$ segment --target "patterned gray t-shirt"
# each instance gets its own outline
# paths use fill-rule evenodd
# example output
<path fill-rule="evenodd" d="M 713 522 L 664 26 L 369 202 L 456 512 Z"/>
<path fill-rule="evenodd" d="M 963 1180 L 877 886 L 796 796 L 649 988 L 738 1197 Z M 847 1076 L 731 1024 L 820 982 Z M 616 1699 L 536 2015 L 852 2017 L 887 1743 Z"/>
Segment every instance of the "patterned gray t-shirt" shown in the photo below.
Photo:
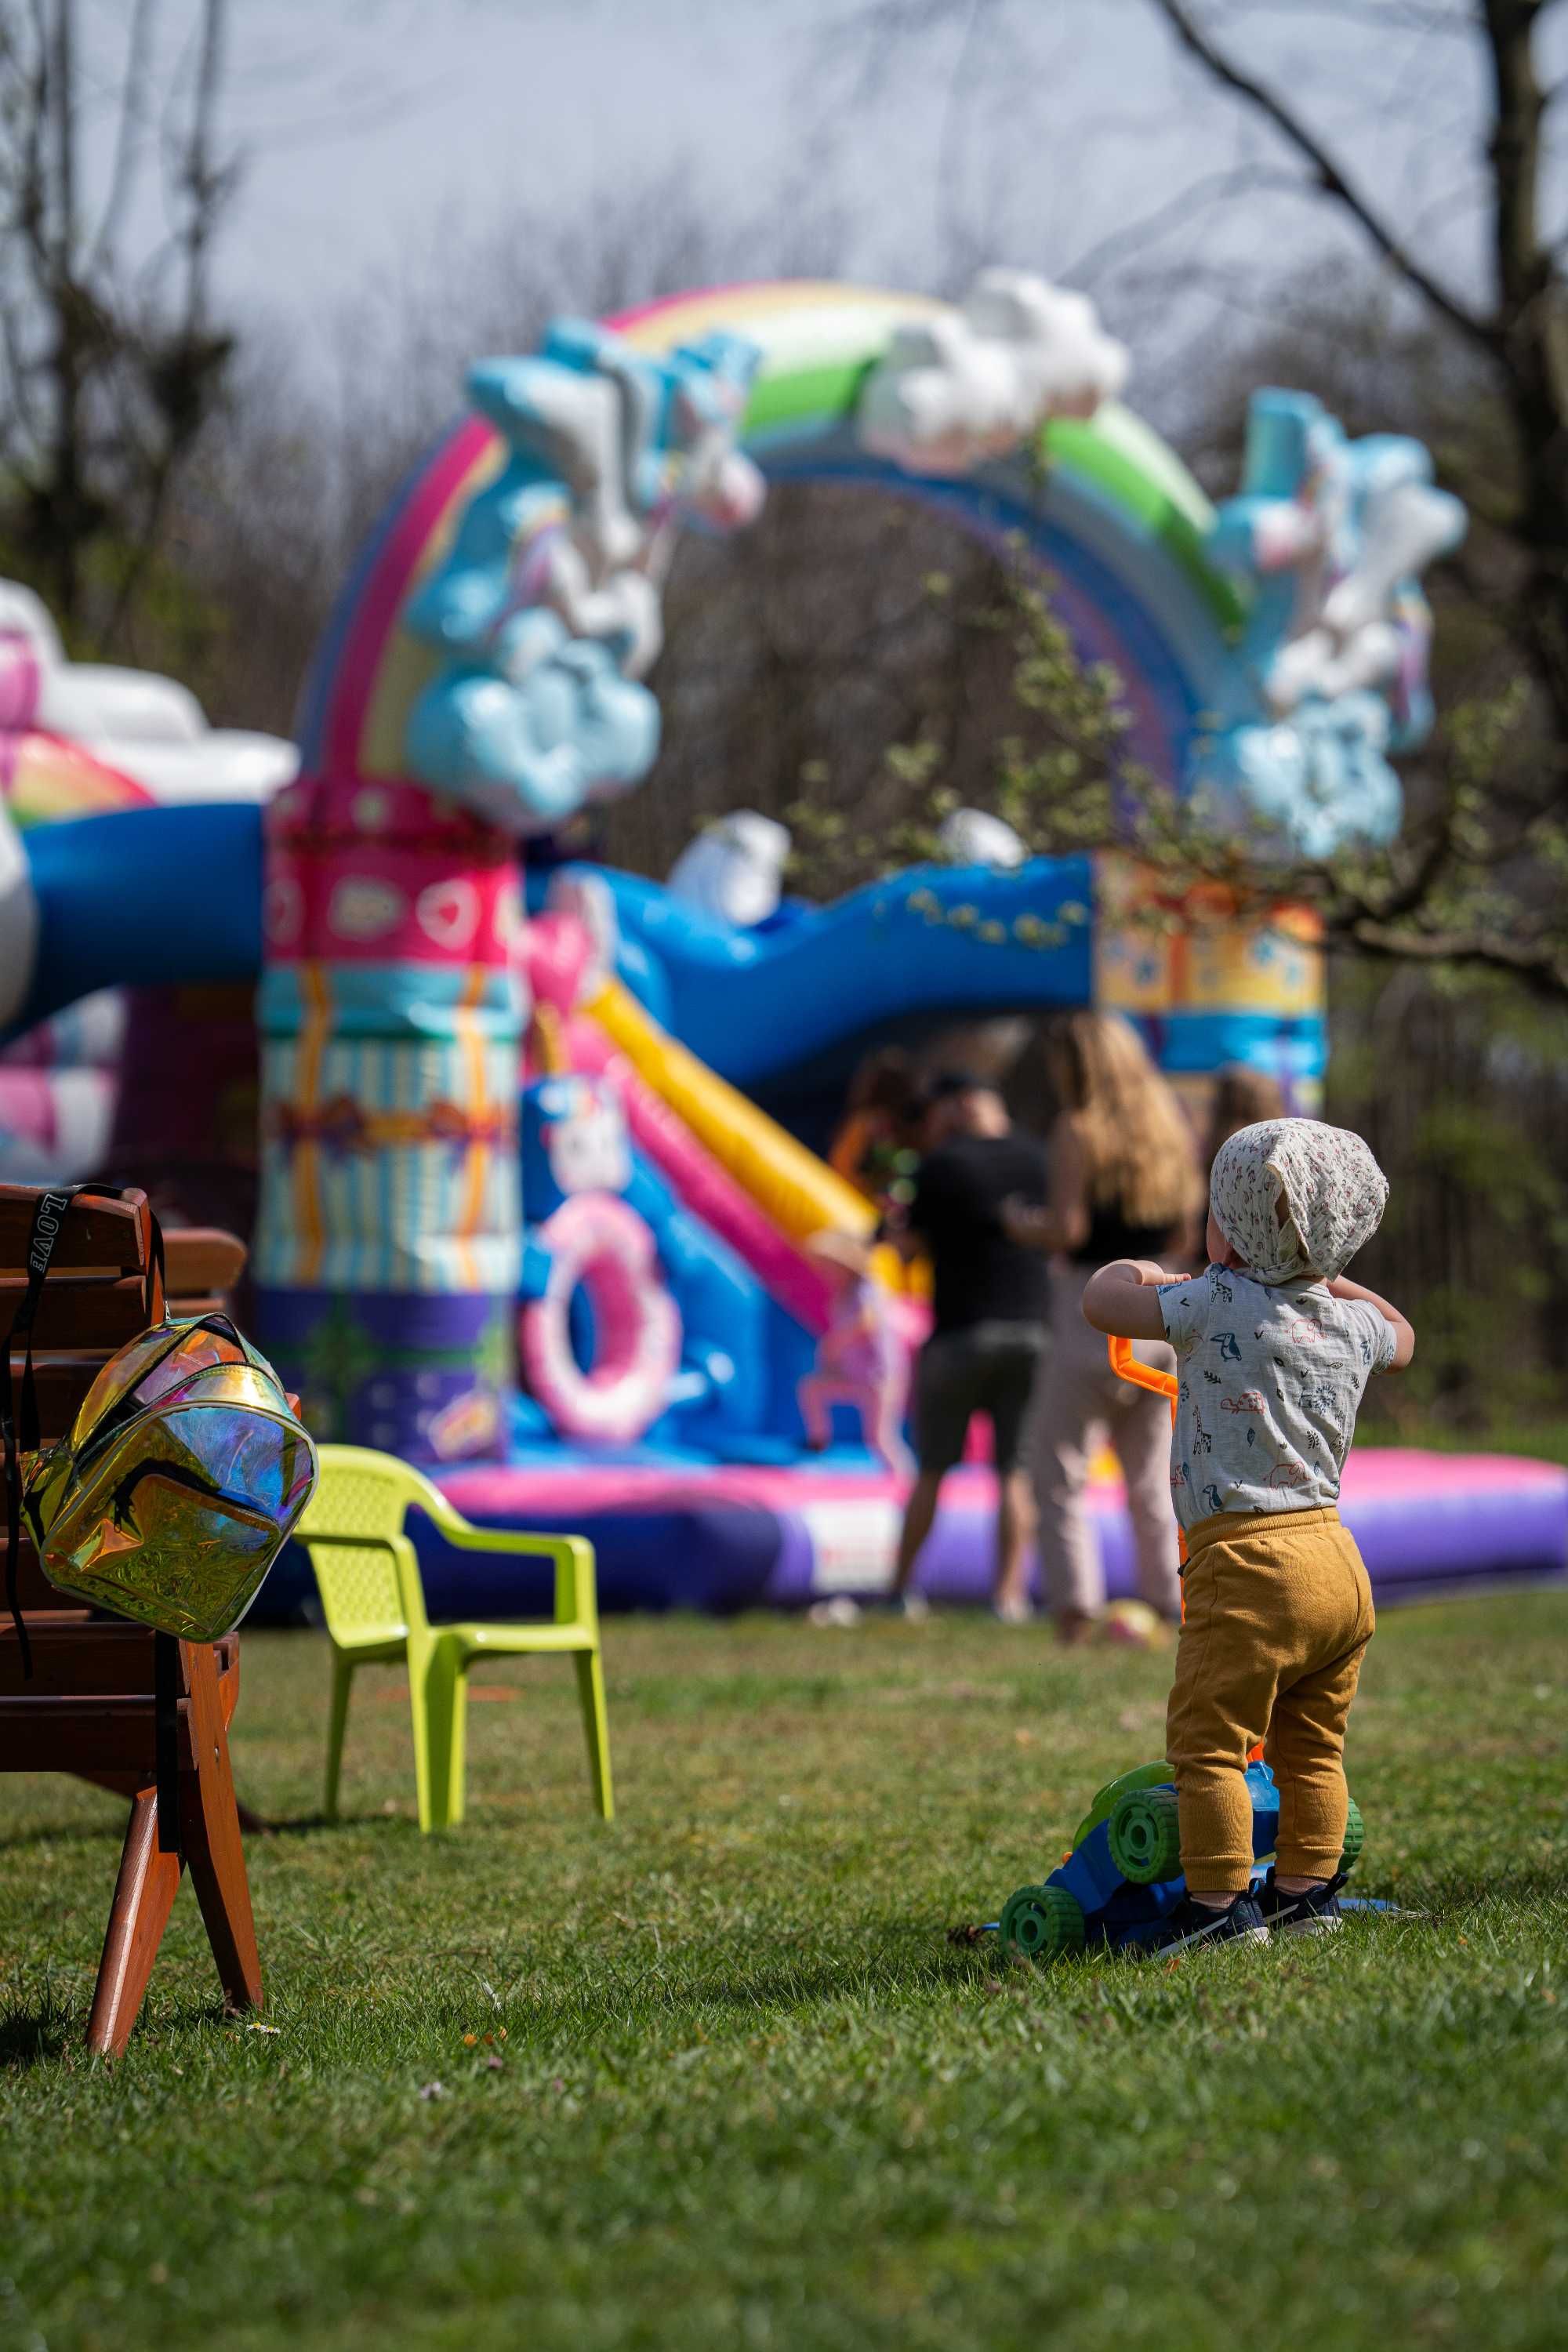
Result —
<path fill-rule="evenodd" d="M 1278 1511 L 1337 1504 L 1342 1467 L 1367 1381 L 1393 1361 L 1395 1341 L 1392 1326 L 1365 1301 L 1337 1299 L 1321 1281 L 1303 1279 L 1268 1286 L 1244 1274 L 1211 1265 L 1204 1274 L 1158 1290 L 1166 1333 L 1177 1355 L 1179 1381 L 1170 1472 L 1175 1514 L 1184 1529 L 1216 1513 Z"/>

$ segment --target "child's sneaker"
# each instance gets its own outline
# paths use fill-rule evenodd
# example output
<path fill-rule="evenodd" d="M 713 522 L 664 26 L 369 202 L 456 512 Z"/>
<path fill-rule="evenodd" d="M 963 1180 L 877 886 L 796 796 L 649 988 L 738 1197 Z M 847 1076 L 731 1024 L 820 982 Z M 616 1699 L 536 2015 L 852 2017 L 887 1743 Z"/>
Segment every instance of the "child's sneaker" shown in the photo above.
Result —
<path fill-rule="evenodd" d="M 1238 1894 L 1226 1908 L 1218 1909 L 1187 1895 L 1147 1937 L 1140 1936 L 1131 1948 L 1137 1956 L 1171 1953 L 1206 1943 L 1239 1940 L 1254 1943 L 1268 1943 L 1268 1932 L 1256 1900 L 1248 1893 Z"/>
<path fill-rule="evenodd" d="M 1268 1930 L 1295 1934 L 1319 1935 L 1337 1931 L 1343 1924 L 1337 1893 L 1345 1882 L 1346 1874 L 1341 1871 L 1319 1888 L 1301 1894 L 1289 1894 L 1277 1887 L 1272 1865 L 1265 1880 L 1254 1890 L 1254 1900 Z"/>

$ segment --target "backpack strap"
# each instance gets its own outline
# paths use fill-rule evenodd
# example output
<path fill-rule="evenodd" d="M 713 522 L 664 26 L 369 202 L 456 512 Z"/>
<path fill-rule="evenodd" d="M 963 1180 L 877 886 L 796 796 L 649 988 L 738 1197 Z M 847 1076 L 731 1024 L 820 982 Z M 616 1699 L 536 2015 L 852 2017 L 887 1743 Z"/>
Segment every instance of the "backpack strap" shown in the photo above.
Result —
<path fill-rule="evenodd" d="M 21 1525 L 21 1453 L 37 1449 L 40 1434 L 33 1349 L 33 1333 L 37 1307 L 64 1218 L 81 1185 L 42 1192 L 35 1207 L 26 1255 L 26 1286 L 5 1342 L 0 1344 L 0 1439 L 4 1443 L 7 1549 L 5 1599 L 16 1633 L 24 1679 L 33 1676 L 30 1642 L 19 1602 L 19 1549 Z M 26 1343 L 18 1427 L 11 1360 L 13 1348 L 20 1338 Z"/>

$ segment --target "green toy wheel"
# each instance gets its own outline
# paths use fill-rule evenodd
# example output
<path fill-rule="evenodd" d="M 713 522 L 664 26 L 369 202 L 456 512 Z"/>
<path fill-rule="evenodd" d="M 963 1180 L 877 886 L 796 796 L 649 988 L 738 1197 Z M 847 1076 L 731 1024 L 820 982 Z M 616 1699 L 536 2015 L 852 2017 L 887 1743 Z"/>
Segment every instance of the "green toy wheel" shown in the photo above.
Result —
<path fill-rule="evenodd" d="M 1364 1822 L 1359 1807 L 1352 1797 L 1349 1802 L 1344 1844 L 1339 1866 L 1341 1872 L 1348 1872 L 1352 1869 L 1363 1850 L 1365 1835 Z"/>
<path fill-rule="evenodd" d="M 1118 1800 L 1126 1790 L 1170 1783 L 1173 1775 L 1168 1761 L 1162 1759 L 1142 1765 L 1118 1776 L 1096 1790 L 1087 1813 L 1079 1822 L 1072 1839 L 1071 1850 L 1076 1851 L 1098 1825 L 1110 1818 Z"/>
<path fill-rule="evenodd" d="M 1135 1885 L 1150 1885 L 1175 1879 L 1181 1873 L 1180 1844 L 1175 1790 L 1167 1787 L 1127 1790 L 1118 1801 L 1108 1822 L 1108 1839 L 1111 1860 L 1125 1880 Z"/>
<path fill-rule="evenodd" d="M 1001 1916 L 1000 1933 L 1003 1946 L 1028 1958 L 1050 1958 L 1084 1948 L 1086 1926 L 1083 1911 L 1072 1895 L 1063 1887 L 1045 1885 L 1022 1887 L 1009 1897 Z"/>

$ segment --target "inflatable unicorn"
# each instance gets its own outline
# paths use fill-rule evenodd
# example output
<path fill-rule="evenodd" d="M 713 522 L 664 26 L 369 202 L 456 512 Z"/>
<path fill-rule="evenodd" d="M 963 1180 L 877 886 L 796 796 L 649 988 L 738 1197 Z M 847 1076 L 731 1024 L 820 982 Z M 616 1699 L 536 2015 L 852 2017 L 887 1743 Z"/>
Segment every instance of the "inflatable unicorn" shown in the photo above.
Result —
<path fill-rule="evenodd" d="M 469 400 L 504 437 L 508 455 L 499 478 L 468 507 L 452 554 L 409 607 L 407 628 L 439 655 L 443 667 L 409 714 L 407 742 L 410 772 L 520 835 L 554 827 L 594 801 L 622 793 L 647 774 L 658 743 L 658 703 L 638 683 L 662 646 L 660 587 L 679 524 L 701 520 L 725 530 L 752 520 L 763 504 L 763 477 L 733 444 L 757 352 L 739 338 L 716 334 L 655 364 L 634 356 L 609 332 L 584 321 L 557 321 L 536 358 L 485 361 L 469 372 Z"/>

